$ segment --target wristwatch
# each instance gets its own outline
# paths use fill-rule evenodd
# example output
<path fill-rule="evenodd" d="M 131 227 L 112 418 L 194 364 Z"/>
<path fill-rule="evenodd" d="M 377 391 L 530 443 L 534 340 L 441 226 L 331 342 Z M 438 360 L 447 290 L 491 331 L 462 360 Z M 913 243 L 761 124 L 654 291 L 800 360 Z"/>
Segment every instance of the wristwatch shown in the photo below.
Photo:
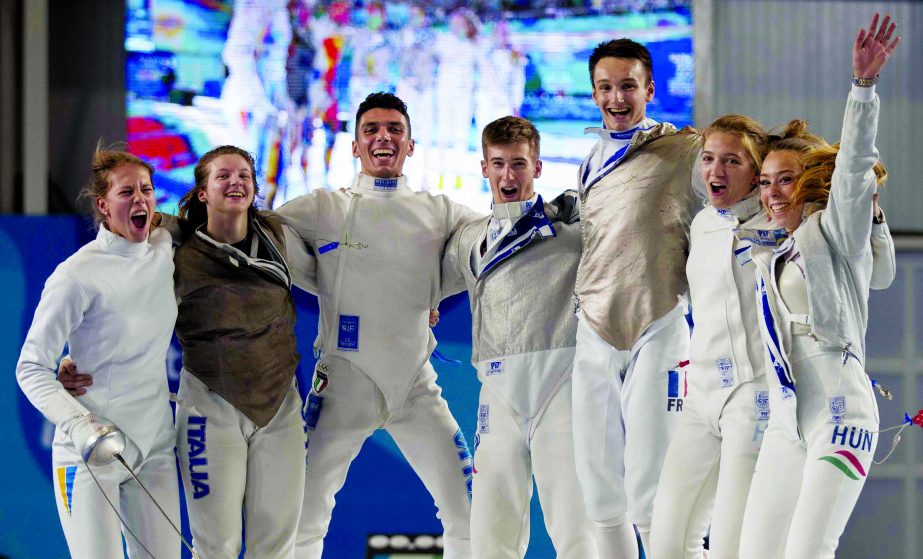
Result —
<path fill-rule="evenodd" d="M 871 78 L 864 78 L 853 76 L 852 81 L 853 84 L 859 87 L 870 87 L 877 84 L 880 78 L 880 75 L 876 75 L 875 77 Z"/>

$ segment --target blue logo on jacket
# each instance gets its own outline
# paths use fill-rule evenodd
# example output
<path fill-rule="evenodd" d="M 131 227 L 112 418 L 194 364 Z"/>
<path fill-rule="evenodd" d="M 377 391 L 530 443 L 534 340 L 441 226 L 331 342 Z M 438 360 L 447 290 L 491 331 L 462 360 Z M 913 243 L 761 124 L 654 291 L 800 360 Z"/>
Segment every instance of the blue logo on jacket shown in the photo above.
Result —
<path fill-rule="evenodd" d="M 667 411 L 682 412 L 683 400 L 680 393 L 680 373 L 676 370 L 668 370 L 668 377 L 667 400 Z"/>
<path fill-rule="evenodd" d="M 339 322 L 337 345 L 338 350 L 345 351 L 358 351 L 359 339 L 359 316 L 340 315 Z"/>
<path fill-rule="evenodd" d="M 210 492 L 208 481 L 208 473 L 205 469 L 208 463 L 206 452 L 206 428 L 207 418 L 200 416 L 189 416 L 187 420 L 186 439 L 188 446 L 188 464 L 190 481 L 192 486 L 194 499 L 199 499 L 207 496 Z"/>
<path fill-rule="evenodd" d="M 398 183 L 398 178 L 376 178 L 374 181 L 374 189 L 381 191 L 392 191 L 397 189 Z"/>

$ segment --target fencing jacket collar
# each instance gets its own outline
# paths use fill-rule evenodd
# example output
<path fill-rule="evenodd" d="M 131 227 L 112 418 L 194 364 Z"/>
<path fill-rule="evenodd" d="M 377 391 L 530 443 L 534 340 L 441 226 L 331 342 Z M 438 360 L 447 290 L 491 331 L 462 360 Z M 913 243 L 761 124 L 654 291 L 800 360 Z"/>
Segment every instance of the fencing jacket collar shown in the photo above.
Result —
<path fill-rule="evenodd" d="M 719 217 L 725 220 L 738 223 L 744 223 L 759 213 L 761 209 L 761 205 L 758 188 L 753 188 L 744 198 L 728 208 L 719 209 L 718 207 L 713 209 Z"/>
<path fill-rule="evenodd" d="M 105 224 L 100 224 L 97 236 L 97 242 L 111 252 L 125 256 L 137 256 L 146 252 L 150 246 L 150 235 L 143 242 L 134 242 L 127 239 L 110 231 Z"/>
<path fill-rule="evenodd" d="M 274 280 L 290 288 L 292 284 L 291 275 L 284 257 L 257 220 L 250 220 L 249 226 L 252 240 L 249 254 L 242 251 L 231 245 L 217 241 L 204 232 L 205 222 L 195 230 L 196 236 L 215 248 L 227 254 L 232 264 L 236 266 L 250 267 L 267 275 Z M 259 247 L 261 244 L 267 248 L 271 256 L 271 260 L 262 259 L 257 257 Z"/>
<path fill-rule="evenodd" d="M 532 243 L 537 237 L 541 239 L 556 236 L 556 231 L 545 214 L 543 201 L 540 195 L 535 195 L 531 200 L 500 204 L 494 204 L 492 217 L 486 231 L 486 249 L 482 256 L 479 252 L 481 243 L 477 244 L 475 248 L 478 253 L 472 255 L 475 263 L 474 269 L 478 277 L 489 272 L 495 266 L 518 251 Z"/>
<path fill-rule="evenodd" d="M 411 194 L 412 192 L 407 185 L 407 179 L 405 175 L 391 178 L 378 178 L 360 173 L 356 175 L 351 187 L 352 191 L 363 195 L 380 196 L 388 197 Z"/>
<path fill-rule="evenodd" d="M 758 189 L 754 189 L 748 196 L 730 208 L 722 210 L 715 210 L 718 216 L 735 224 L 742 224 L 732 229 L 733 234 L 738 240 L 748 242 L 753 245 L 774 248 L 779 246 L 790 236 L 786 229 L 777 227 L 774 223 L 768 220 L 762 210 Z"/>
<path fill-rule="evenodd" d="M 585 190 L 616 166 L 627 154 L 636 132 L 649 130 L 658 124 L 655 120 L 646 117 L 634 127 L 625 131 L 615 131 L 598 127 L 590 127 L 585 129 L 585 134 L 595 133 L 599 135 L 601 139 L 598 151 L 592 154 L 581 174 L 581 182 Z"/>

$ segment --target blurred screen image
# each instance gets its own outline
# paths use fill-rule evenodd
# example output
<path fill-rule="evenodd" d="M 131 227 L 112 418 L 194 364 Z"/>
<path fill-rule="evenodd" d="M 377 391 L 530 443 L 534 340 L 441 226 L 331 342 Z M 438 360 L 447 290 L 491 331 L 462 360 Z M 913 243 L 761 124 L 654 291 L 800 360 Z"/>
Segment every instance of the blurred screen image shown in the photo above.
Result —
<path fill-rule="evenodd" d="M 262 207 L 272 208 L 316 188 L 347 188 L 359 167 L 351 152 L 356 108 L 369 92 L 392 91 L 407 102 L 416 149 L 404 166 L 411 188 L 441 193 L 481 211 L 490 205 L 489 187 L 480 170 L 480 130 L 491 120 L 510 114 L 532 119 L 542 135 L 543 173 L 535 188 L 547 197 L 576 186 L 577 168 L 596 140 L 582 130 L 600 123 L 598 108 L 593 103 L 587 63 L 592 49 L 601 41 L 626 36 L 647 45 L 653 56 L 656 93 L 647 115 L 682 126 L 693 123 L 692 1 L 649 0 L 426 2 L 420 0 L 387 2 L 288 0 L 126 0 L 126 37 L 127 140 L 131 151 L 155 165 L 161 210 L 175 212 L 178 199 L 193 183 L 193 167 L 200 156 L 217 145 L 235 144 L 255 154 Z"/>

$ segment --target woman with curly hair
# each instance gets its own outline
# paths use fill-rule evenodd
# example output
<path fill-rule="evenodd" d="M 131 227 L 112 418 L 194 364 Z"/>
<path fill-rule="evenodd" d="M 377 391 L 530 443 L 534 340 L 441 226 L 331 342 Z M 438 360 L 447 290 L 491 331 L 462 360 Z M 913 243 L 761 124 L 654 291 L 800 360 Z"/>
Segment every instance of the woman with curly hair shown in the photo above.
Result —
<path fill-rule="evenodd" d="M 753 558 L 831 558 L 861 491 L 875 452 L 879 417 L 871 383 L 864 370 L 869 288 L 872 282 L 873 256 L 870 241 L 875 189 L 886 176 L 875 145 L 880 104 L 873 85 L 900 39 L 892 39 L 895 26 L 887 16 L 879 27 L 876 13 L 868 30 L 860 30 L 852 50 L 853 86 L 848 99 L 839 146 L 818 147 L 803 154 L 790 149 L 775 149 L 766 156 L 760 175 L 760 197 L 771 221 L 793 232 L 772 254 L 757 255 L 757 292 L 763 341 L 767 351 L 767 375 L 771 413 L 748 497 L 741 537 L 740 557 Z"/>

